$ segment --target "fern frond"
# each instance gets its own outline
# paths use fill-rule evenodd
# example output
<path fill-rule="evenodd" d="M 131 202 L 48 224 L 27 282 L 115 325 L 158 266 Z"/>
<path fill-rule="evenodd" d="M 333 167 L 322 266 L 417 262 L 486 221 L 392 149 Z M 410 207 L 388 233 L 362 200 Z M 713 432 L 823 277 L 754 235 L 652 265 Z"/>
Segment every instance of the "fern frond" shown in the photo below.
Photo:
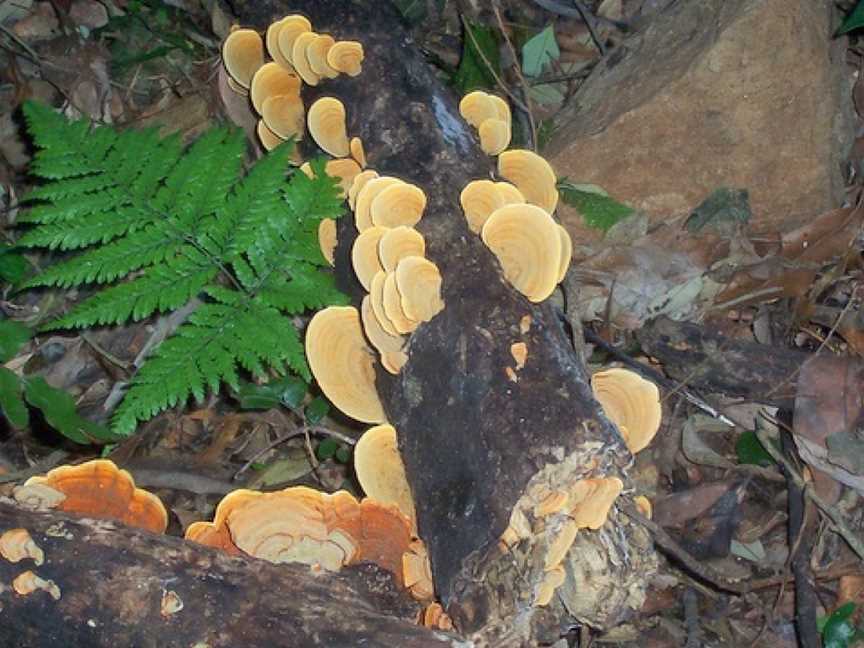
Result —
<path fill-rule="evenodd" d="M 254 300 L 243 300 L 243 304 L 210 303 L 202 305 L 176 333 L 162 344 L 135 377 L 127 394 L 115 413 L 112 422 L 115 431 L 127 434 L 134 431 L 137 420 L 145 420 L 166 408 L 185 402 L 191 394 L 198 400 L 204 399 L 205 388 L 216 391 L 222 381 L 236 388 L 238 384 L 237 363 L 254 374 L 261 375 L 265 365 L 281 371 L 286 365 L 309 381 L 310 377 L 299 336 L 290 319 L 282 315 L 275 309 Z"/>

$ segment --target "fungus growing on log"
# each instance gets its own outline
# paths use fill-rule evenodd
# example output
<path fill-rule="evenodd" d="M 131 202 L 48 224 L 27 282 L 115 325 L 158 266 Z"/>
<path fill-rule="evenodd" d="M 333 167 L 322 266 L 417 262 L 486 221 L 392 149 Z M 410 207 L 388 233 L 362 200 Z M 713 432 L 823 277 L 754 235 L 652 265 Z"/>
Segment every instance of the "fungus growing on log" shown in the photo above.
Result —
<path fill-rule="evenodd" d="M 356 41 L 338 41 L 327 51 L 327 63 L 334 69 L 351 77 L 358 76 L 362 70 L 362 63 L 364 59 L 364 52 L 362 44 Z"/>
<path fill-rule="evenodd" d="M 275 62 L 269 62 L 262 65 L 255 73 L 251 80 L 250 97 L 252 104 L 257 113 L 263 115 L 263 107 L 266 98 L 279 96 L 296 97 L 299 102 L 300 84 L 300 79 L 294 74 Z"/>
<path fill-rule="evenodd" d="M 321 149 L 333 156 L 339 158 L 348 156 L 350 152 L 346 128 L 346 115 L 344 106 L 341 101 L 333 97 L 321 97 L 314 102 L 308 112 L 308 129 L 316 143 Z"/>
<path fill-rule="evenodd" d="M 300 140 L 303 136 L 305 121 L 305 108 L 299 96 L 283 95 L 273 95 L 263 100 L 261 113 L 262 120 L 269 130 L 283 140 L 292 137 Z"/>
<path fill-rule="evenodd" d="M 349 146 L 351 157 L 357 162 L 361 169 L 366 168 L 366 159 L 365 152 L 362 141 L 359 137 L 352 137 L 349 142 Z"/>
<path fill-rule="evenodd" d="M 249 89 L 254 74 L 264 63 L 263 51 L 264 47 L 261 37 L 254 29 L 234 29 L 225 40 L 222 47 L 222 59 L 230 78 L 242 88 Z"/>
<path fill-rule="evenodd" d="M 532 151 L 524 150 L 511 150 L 501 153 L 498 159 L 498 171 L 499 175 L 514 184 L 523 195 L 528 203 L 539 206 L 550 214 L 555 210 L 558 200 L 557 180 L 554 172 L 546 160 Z"/>
<path fill-rule="evenodd" d="M 388 186 L 375 196 L 370 206 L 370 217 L 373 225 L 391 228 L 402 226 L 412 226 L 421 220 L 427 201 L 425 194 L 417 185 L 401 182 Z"/>
<path fill-rule="evenodd" d="M 327 63 L 327 54 L 329 50 L 336 42 L 331 35 L 319 34 L 311 41 L 306 50 L 306 54 L 311 70 L 321 78 L 335 78 L 340 73 Z"/>
<path fill-rule="evenodd" d="M 325 165 L 325 170 L 326 174 L 339 179 L 340 194 L 342 197 L 346 196 L 356 176 L 360 171 L 360 167 L 351 158 L 329 159 Z M 299 168 L 310 178 L 314 175 L 310 162 L 304 162 Z"/>
<path fill-rule="evenodd" d="M 397 289 L 401 299 L 402 310 L 408 319 L 418 322 L 428 322 L 445 307 L 444 302 L 441 297 L 441 290 L 442 278 L 437 266 L 432 262 L 420 256 L 407 256 L 399 261 L 394 274 Z M 385 300 L 386 298 L 386 282 L 385 284 Z"/>
<path fill-rule="evenodd" d="M 269 151 L 286 141 L 270 129 L 262 119 L 257 122 L 256 131 L 260 141 L 265 150 Z"/>
<path fill-rule="evenodd" d="M 557 281 L 559 284 L 563 280 L 569 267 L 572 256 L 572 240 L 567 230 L 559 224 L 556 224 L 561 242 L 561 255 Z"/>
<path fill-rule="evenodd" d="M 397 374 L 407 361 L 407 354 L 403 352 L 404 338 L 400 335 L 392 335 L 386 331 L 374 313 L 371 295 L 365 295 L 361 304 L 361 318 L 365 335 L 374 348 L 379 352 L 382 366 L 392 374 Z"/>
<path fill-rule="evenodd" d="M 416 533 L 416 516 L 413 498 L 405 473 L 405 468 L 398 450 L 396 429 L 388 423 L 368 429 L 359 439 L 354 449 L 354 465 L 357 478 L 366 495 L 381 503 L 394 504 L 411 522 L 412 528 Z"/>
<path fill-rule="evenodd" d="M 653 515 L 653 506 L 650 500 L 646 496 L 638 495 L 633 498 L 633 503 L 636 508 L 642 515 L 648 519 L 652 519 Z"/>
<path fill-rule="evenodd" d="M 383 301 L 384 311 L 387 317 L 398 333 L 403 334 L 411 333 L 419 326 L 419 321 L 409 317 L 405 312 L 403 306 L 402 296 L 398 289 L 395 272 L 387 273 L 386 274 L 383 286 Z"/>
<path fill-rule="evenodd" d="M 361 422 L 374 423 L 384 423 L 385 416 L 375 385 L 374 359 L 371 351 L 365 342 L 358 312 L 353 306 L 340 307 L 329 307 L 316 313 L 311 320 L 306 331 L 305 347 L 310 369 L 323 392 L 332 403 L 345 414 Z"/>
<path fill-rule="evenodd" d="M 459 103 L 459 111 L 463 118 L 472 126 L 476 129 L 479 129 L 481 124 L 488 119 L 500 119 L 497 105 L 493 101 L 488 93 L 479 90 L 466 94 Z"/>
<path fill-rule="evenodd" d="M 159 498 L 145 490 L 135 487 L 134 480 L 128 472 L 119 468 L 110 460 L 98 459 L 75 465 L 66 465 L 53 469 L 43 476 L 33 476 L 13 493 L 20 502 L 28 497 L 28 489 L 47 487 L 64 495 L 64 499 L 51 508 L 91 517 L 116 520 L 127 525 L 162 534 L 167 527 L 168 517 L 166 509 Z"/>
<path fill-rule="evenodd" d="M 319 246 L 323 256 L 327 261 L 330 266 L 334 266 L 334 254 L 338 242 L 337 237 L 337 229 L 335 219 L 325 218 L 319 223 L 318 234 Z"/>
<path fill-rule="evenodd" d="M 511 136 L 511 128 L 508 123 L 500 119 L 491 118 L 484 121 L 480 126 L 478 131 L 482 150 L 489 155 L 498 155 L 506 149 L 510 142 Z"/>
<path fill-rule="evenodd" d="M 283 58 L 293 64 L 293 49 L 295 41 L 300 35 L 311 31 L 312 27 L 310 21 L 302 15 L 288 15 L 279 21 L 280 26 L 277 36 L 278 48 Z"/>
<path fill-rule="evenodd" d="M 265 38 L 266 49 L 271 58 L 277 63 L 289 71 L 294 72 L 294 69 L 289 59 L 286 58 L 279 47 L 278 37 L 283 25 L 290 21 L 290 17 L 286 17 L 274 22 L 269 25 L 266 31 Z"/>
<path fill-rule="evenodd" d="M 382 271 L 376 274 L 373 278 L 369 295 L 374 315 L 381 326 L 388 334 L 399 337 L 400 333 L 395 327 L 393 323 L 387 315 L 384 305 L 384 285 L 387 277 L 387 273 Z"/>
<path fill-rule="evenodd" d="M 357 192 L 355 202 L 354 211 L 357 230 L 361 232 L 373 225 L 371 213 L 372 204 L 376 197 L 387 188 L 400 184 L 404 184 L 402 180 L 389 176 L 381 176 L 368 179 Z"/>
<path fill-rule="evenodd" d="M 378 178 L 379 174 L 373 170 L 364 170 L 354 178 L 354 180 L 348 192 L 348 200 L 349 206 L 352 210 L 355 210 L 357 196 L 366 184 L 373 179 Z M 371 227 L 371 221 L 369 225 Z"/>
<path fill-rule="evenodd" d="M 319 35 L 310 31 L 298 34 L 294 41 L 292 49 L 291 61 L 297 73 L 306 85 L 317 86 L 321 77 L 313 70 L 307 53 L 309 48 Z"/>
<path fill-rule="evenodd" d="M 497 155 L 506 149 L 510 142 L 511 134 L 511 116 L 509 105 L 502 98 L 480 91 L 474 91 L 464 96 L 459 105 L 460 114 L 478 131 L 482 150 L 489 155 Z"/>
<path fill-rule="evenodd" d="M 595 397 L 602 406 L 605 413 L 617 426 L 631 452 L 635 454 L 646 447 L 658 431 L 662 415 L 659 392 L 655 384 L 643 378 L 635 372 L 621 368 L 612 368 L 592 374 L 591 383 Z"/>
<path fill-rule="evenodd" d="M 38 590 L 46 591 L 55 601 L 61 599 L 61 591 L 54 581 L 41 578 L 33 572 L 28 570 L 21 574 L 12 581 L 12 588 L 18 595 L 25 596 L 30 594 Z"/>
<path fill-rule="evenodd" d="M 390 272 L 394 271 L 399 261 L 407 256 L 416 256 L 421 257 L 425 256 L 425 241 L 422 235 L 416 230 L 407 226 L 399 226 L 385 231 L 379 242 L 378 253 L 381 265 L 385 271 Z"/>
<path fill-rule="evenodd" d="M 383 227 L 373 226 L 362 231 L 353 244 L 351 254 L 352 263 L 356 276 L 367 293 L 371 290 L 371 282 L 375 275 L 383 269 L 378 252 L 379 242 L 389 229 Z"/>
<path fill-rule="evenodd" d="M 502 195 L 496 187 L 496 183 L 489 180 L 475 180 L 468 183 L 460 194 L 460 202 L 470 230 L 475 233 L 479 234 L 485 222 L 495 210 L 505 205 Z"/>
<path fill-rule="evenodd" d="M 494 183 L 499 195 L 502 197 L 503 205 L 514 204 L 523 204 L 526 202 L 525 198 L 519 190 L 512 184 L 508 182 L 501 181 Z"/>
<path fill-rule="evenodd" d="M 28 530 L 24 528 L 16 528 L 4 532 L 0 537 L 0 556 L 13 563 L 17 563 L 25 559 L 32 559 L 37 566 L 42 565 L 44 561 L 44 553 L 32 538 Z"/>
<path fill-rule="evenodd" d="M 539 302 L 547 299 L 557 285 L 560 267 L 561 241 L 557 226 L 549 214 L 540 207 L 527 205 L 507 205 L 496 210 L 486 221 L 481 232 L 482 239 L 499 260 L 505 277 L 515 288 L 533 302 Z"/>
<path fill-rule="evenodd" d="M 578 528 L 599 529 L 607 520 L 610 508 L 623 489 L 623 483 L 617 476 L 607 478 L 587 478 L 578 482 L 570 494 L 570 516 Z"/>

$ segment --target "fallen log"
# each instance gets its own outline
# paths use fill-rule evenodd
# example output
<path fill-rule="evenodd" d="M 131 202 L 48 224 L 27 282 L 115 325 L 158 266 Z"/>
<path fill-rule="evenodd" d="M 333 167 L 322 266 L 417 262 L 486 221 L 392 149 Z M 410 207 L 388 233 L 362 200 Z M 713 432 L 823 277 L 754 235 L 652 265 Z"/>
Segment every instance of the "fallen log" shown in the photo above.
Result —
<path fill-rule="evenodd" d="M 806 352 L 733 339 L 702 326 L 686 322 L 676 322 L 664 316 L 648 323 L 636 333 L 637 339 L 647 353 L 661 362 L 665 373 L 674 380 L 682 382 L 688 387 L 709 393 L 721 393 L 728 396 L 793 410 L 797 386 L 798 372 L 806 360 L 813 355 Z"/>
<path fill-rule="evenodd" d="M 559 564 L 565 576 L 548 603 L 540 595 L 549 581 L 549 555 L 565 544 L 566 512 L 543 518 L 532 511 L 549 494 L 571 493 L 584 478 L 619 478 L 627 488 L 626 468 L 632 458 L 614 426 L 604 417 L 592 394 L 587 375 L 549 303 L 531 304 L 505 281 L 495 257 L 468 228 L 459 201 L 460 190 L 471 180 L 491 177 L 495 161 L 480 150 L 476 135 L 459 115 L 456 99 L 418 52 L 390 4 L 344 0 L 240 1 L 233 4 L 242 24 L 261 30 L 287 13 L 305 13 L 315 31 L 362 43 L 365 55 L 359 77 L 340 76 L 301 90 L 305 106 L 321 96 L 336 96 L 346 107 L 348 135 L 362 138 L 369 167 L 384 175 L 393 175 L 420 186 L 428 198 L 425 215 L 416 227 L 426 239 L 426 256 L 438 266 L 443 277 L 444 310 L 411 334 L 408 363 L 395 378 L 379 368 L 376 383 L 388 420 L 398 429 L 400 447 L 416 505 L 420 533 L 429 550 L 437 593 L 459 630 L 499 646 L 556 640 L 567 626 L 582 622 L 600 628 L 616 624 L 638 606 L 655 559 L 647 533 L 613 508 L 608 525 L 596 531 L 581 530 Z M 357 232 L 350 214 L 337 224 L 336 274 L 340 285 L 358 306 L 363 292 L 353 273 L 349 254 Z M 519 341 L 528 347 L 527 361 L 518 370 L 510 347 Z M 518 531 L 512 544 L 501 545 L 502 536 Z"/>
<path fill-rule="evenodd" d="M 297 564 L 276 565 L 252 558 L 231 557 L 202 545 L 167 536 L 161 536 L 106 521 L 74 517 L 54 512 L 32 512 L 0 501 L 0 532 L 24 528 L 45 556 L 43 565 L 28 559 L 15 563 L 0 558 L 0 646 L 31 648 L 135 646 L 187 647 L 286 646 L 363 646 L 425 648 L 465 645 L 444 632 L 433 632 L 416 625 L 417 604 L 396 588 L 391 575 L 371 564 L 346 569 L 336 574 Z M 29 570 L 55 586 L 54 594 L 38 589 L 24 596 L 12 588 L 13 580 Z"/>

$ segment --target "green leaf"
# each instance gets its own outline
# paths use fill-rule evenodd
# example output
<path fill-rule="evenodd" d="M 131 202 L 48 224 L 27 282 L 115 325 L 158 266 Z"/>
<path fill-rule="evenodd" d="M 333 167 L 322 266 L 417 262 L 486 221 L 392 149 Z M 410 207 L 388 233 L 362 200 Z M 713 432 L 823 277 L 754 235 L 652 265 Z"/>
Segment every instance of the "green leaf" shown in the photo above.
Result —
<path fill-rule="evenodd" d="M 605 232 L 618 222 L 633 214 L 635 210 L 616 201 L 607 195 L 597 193 L 596 189 L 586 190 L 586 186 L 573 183 L 563 178 L 558 184 L 559 194 L 565 203 L 577 209 L 587 225 Z"/>
<path fill-rule="evenodd" d="M 749 429 L 739 435 L 735 448 L 739 463 L 764 466 L 769 466 L 775 463 L 771 455 L 767 452 L 754 432 Z"/>
<path fill-rule="evenodd" d="M 329 413 L 330 407 L 329 403 L 324 399 L 320 397 L 315 397 L 306 407 L 304 413 L 307 424 L 311 425 L 315 425 L 318 423 Z"/>
<path fill-rule="evenodd" d="M 13 427 L 22 428 L 26 426 L 29 420 L 29 415 L 27 407 L 22 398 L 23 386 L 17 375 L 10 370 L 4 367 L 0 367 L 0 412 L 6 417 Z"/>
<path fill-rule="evenodd" d="M 852 615 L 855 610 L 855 603 L 849 602 L 838 608 L 830 615 L 825 619 L 821 632 L 823 640 L 823 648 L 847 648 L 856 633 L 856 629 L 851 619 Z"/>
<path fill-rule="evenodd" d="M 321 462 L 335 456 L 339 448 L 339 442 L 331 438 L 326 438 L 319 443 L 316 449 L 316 456 Z"/>
<path fill-rule="evenodd" d="M 837 32 L 837 35 L 841 35 L 864 26 L 864 1 L 860 1 L 844 20 Z"/>
<path fill-rule="evenodd" d="M 117 441 L 121 438 L 105 427 L 81 417 L 77 412 L 73 398 L 65 391 L 52 387 L 40 376 L 26 379 L 25 394 L 27 402 L 34 407 L 40 409 L 49 425 L 74 442 L 81 444 L 97 444 Z"/>
<path fill-rule="evenodd" d="M 14 285 L 20 283 L 26 276 L 30 269 L 30 266 L 25 258 L 20 254 L 11 251 L 11 247 L 4 244 L 0 244 L 0 279 L 8 282 Z"/>
<path fill-rule="evenodd" d="M 307 392 L 308 386 L 304 381 L 294 376 L 286 376 L 281 379 L 258 385 L 254 383 L 246 382 L 242 383 L 236 393 L 241 409 L 253 409 L 263 410 L 278 407 L 283 405 L 292 408 L 298 407 L 302 402 Z"/>
<path fill-rule="evenodd" d="M 33 333 L 29 328 L 20 323 L 9 320 L 0 320 L 0 363 L 4 363 L 15 357 L 25 343 L 29 340 Z"/>
<path fill-rule="evenodd" d="M 466 21 L 466 29 L 463 38 L 462 56 L 459 65 L 453 77 L 452 82 L 461 95 L 479 89 L 492 89 L 495 84 L 495 78 L 489 68 L 490 64 L 495 74 L 500 74 L 500 57 L 496 34 L 492 29 L 481 24 Z"/>
<path fill-rule="evenodd" d="M 348 464 L 351 459 L 352 453 L 350 448 L 345 445 L 341 445 L 337 451 L 335 455 L 335 459 L 340 463 L 344 464 Z"/>
<path fill-rule="evenodd" d="M 553 25 L 550 25 L 524 43 L 522 50 L 522 57 L 523 61 L 522 68 L 523 72 L 526 76 L 533 77 L 539 76 L 542 71 L 551 61 L 556 60 L 560 57 L 560 51 L 556 39 Z"/>

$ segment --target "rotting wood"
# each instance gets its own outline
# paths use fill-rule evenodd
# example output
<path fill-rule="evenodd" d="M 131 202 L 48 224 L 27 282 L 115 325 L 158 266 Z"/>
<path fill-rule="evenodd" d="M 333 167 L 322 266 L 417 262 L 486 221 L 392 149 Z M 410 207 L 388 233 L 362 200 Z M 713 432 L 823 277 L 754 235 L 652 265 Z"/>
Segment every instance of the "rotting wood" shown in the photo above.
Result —
<path fill-rule="evenodd" d="M 687 387 L 711 393 L 721 393 L 729 396 L 788 409 L 793 409 L 796 394 L 798 371 L 812 354 L 806 352 L 733 339 L 702 326 L 685 322 L 676 322 L 664 316 L 648 323 L 635 334 L 645 351 L 663 364 L 664 372 L 671 378 L 681 382 Z"/>
<path fill-rule="evenodd" d="M 425 215 L 417 226 L 427 242 L 427 257 L 441 269 L 445 310 L 411 335 L 408 362 L 397 377 L 378 370 L 377 387 L 389 421 L 395 426 L 416 504 L 420 533 L 429 548 L 437 592 L 458 628 L 482 644 L 512 645 L 556 640 L 562 628 L 578 622 L 606 628 L 623 619 L 639 602 L 656 560 L 647 533 L 613 510 L 611 521 L 598 532 L 580 531 L 565 560 L 566 578 L 547 607 L 534 607 L 535 591 L 547 576 L 543 560 L 554 537 L 553 521 L 529 519 L 526 537 L 505 552 L 498 545 L 516 507 L 530 512 L 532 503 L 548 489 L 567 490 L 584 477 L 625 477 L 631 455 L 593 398 L 584 365 L 577 358 L 550 304 L 531 304 L 504 281 L 494 256 L 468 228 L 459 203 L 459 192 L 470 180 L 490 177 L 496 161 L 482 153 L 471 127 L 458 115 L 457 99 L 420 55 L 391 5 L 360 0 L 299 0 L 288 2 L 242 0 L 233 3 L 242 24 L 261 29 L 287 13 L 305 13 L 315 31 L 364 44 L 363 71 L 356 79 L 342 76 L 302 90 L 305 105 L 324 95 L 338 98 L 346 107 L 348 136 L 362 138 L 369 168 L 419 185 L 429 197 Z M 335 257 L 338 282 L 359 308 L 363 292 L 351 270 L 350 250 L 357 233 L 350 216 L 339 220 Z M 527 363 L 517 371 L 509 348 L 518 341 L 527 345 Z M 530 325 L 524 333 L 519 327 L 528 317 Z"/>
<path fill-rule="evenodd" d="M 231 557 L 212 549 L 171 537 L 156 535 L 109 522 L 68 516 L 60 513 L 31 512 L 0 501 L 0 529 L 26 528 L 45 556 L 45 563 L 36 567 L 31 559 L 15 563 L 0 559 L 0 646 L 23 648 L 159 646 L 164 648 L 262 646 L 322 647 L 357 646 L 423 648 L 466 645 L 454 637 L 417 626 L 414 620 L 420 607 L 403 592 L 396 590 L 391 575 L 371 564 L 333 574 L 298 564 L 275 565 L 251 558 Z M 25 596 L 14 593 L 10 585 L 15 578 L 28 569 L 57 586 L 61 597 L 57 601 L 47 592 L 38 590 Z"/>

